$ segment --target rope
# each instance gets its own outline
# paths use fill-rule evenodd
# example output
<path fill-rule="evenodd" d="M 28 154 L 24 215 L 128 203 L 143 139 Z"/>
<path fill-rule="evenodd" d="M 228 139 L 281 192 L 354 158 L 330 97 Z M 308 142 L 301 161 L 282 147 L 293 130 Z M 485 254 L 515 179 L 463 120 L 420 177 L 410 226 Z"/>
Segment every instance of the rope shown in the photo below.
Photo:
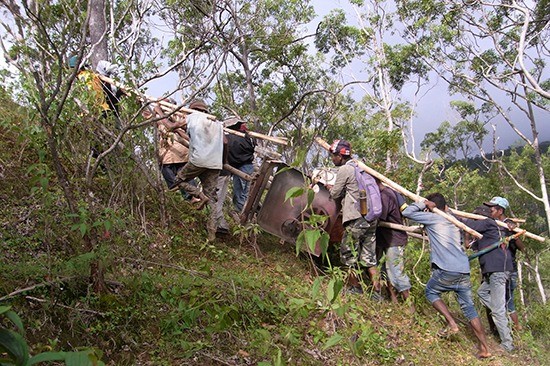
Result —
<path fill-rule="evenodd" d="M 496 242 L 481 250 L 469 256 L 468 255 L 469 262 L 470 261 L 491 251 L 497 248 L 502 244 L 508 245 L 510 241 L 518 237 L 518 236 L 523 234 L 523 232 L 519 232 L 515 234 L 508 237 L 503 237 L 500 241 Z"/>
<path fill-rule="evenodd" d="M 422 282 L 416 273 L 416 268 L 420 262 L 423 256 L 425 248 L 426 240 L 426 236 L 423 235 L 422 242 L 421 254 L 420 255 L 413 267 L 413 272 L 414 276 L 418 283 L 419 283 L 424 287 L 426 287 L 426 284 Z"/>

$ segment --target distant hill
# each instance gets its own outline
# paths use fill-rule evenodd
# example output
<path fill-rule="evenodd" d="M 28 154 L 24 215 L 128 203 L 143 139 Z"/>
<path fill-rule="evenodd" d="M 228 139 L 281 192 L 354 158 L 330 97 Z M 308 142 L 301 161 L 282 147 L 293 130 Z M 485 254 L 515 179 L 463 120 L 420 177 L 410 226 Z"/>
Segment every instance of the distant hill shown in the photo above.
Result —
<path fill-rule="evenodd" d="M 486 164 L 484 164 L 484 159 L 480 155 L 474 156 L 476 157 L 466 159 L 467 164 L 466 164 L 468 168 L 473 169 L 477 169 L 486 170 Z M 525 146 L 511 146 L 503 150 L 505 156 L 510 156 L 513 151 L 517 151 L 520 155 L 524 147 Z M 547 154 L 550 147 L 550 141 L 545 141 L 540 143 L 540 149 L 543 154 Z M 486 154 L 488 159 L 492 159 L 494 155 L 493 153 Z M 500 157 L 500 151 L 499 154 Z"/>

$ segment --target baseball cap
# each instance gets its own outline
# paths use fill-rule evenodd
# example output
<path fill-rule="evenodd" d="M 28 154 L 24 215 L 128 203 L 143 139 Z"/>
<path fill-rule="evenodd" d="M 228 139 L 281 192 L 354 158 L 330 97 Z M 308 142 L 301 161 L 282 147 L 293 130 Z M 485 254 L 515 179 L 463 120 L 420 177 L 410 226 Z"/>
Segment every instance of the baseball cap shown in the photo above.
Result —
<path fill-rule="evenodd" d="M 78 58 L 75 54 L 68 59 L 68 66 L 71 68 L 75 68 L 77 66 L 78 60 Z"/>
<path fill-rule="evenodd" d="M 508 200 L 502 197 L 500 197 L 496 196 L 498 197 L 494 197 L 488 202 L 484 202 L 484 205 L 491 207 L 495 206 L 499 206 L 505 210 L 509 208 L 509 204 Z"/>
<path fill-rule="evenodd" d="M 482 215 L 487 217 L 491 217 L 491 213 L 490 208 L 486 205 L 485 204 L 483 205 L 477 206 L 473 212 L 475 214 Z"/>
<path fill-rule="evenodd" d="M 330 152 L 334 154 L 346 155 L 347 156 L 351 155 L 351 145 L 348 141 L 344 140 L 335 140 L 331 146 L 330 147 Z"/>

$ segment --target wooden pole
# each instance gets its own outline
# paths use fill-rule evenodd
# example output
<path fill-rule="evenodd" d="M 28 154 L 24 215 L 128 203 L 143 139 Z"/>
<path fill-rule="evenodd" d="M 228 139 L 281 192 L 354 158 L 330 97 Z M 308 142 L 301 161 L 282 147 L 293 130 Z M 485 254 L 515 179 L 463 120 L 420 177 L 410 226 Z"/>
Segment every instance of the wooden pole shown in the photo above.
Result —
<path fill-rule="evenodd" d="M 228 164 L 223 164 L 223 169 L 231 173 L 231 174 L 236 175 L 245 180 L 249 182 L 253 180 L 253 177 L 235 168 Z M 189 141 L 183 137 L 179 135 L 175 134 L 177 135 L 174 135 L 174 140 L 178 142 L 188 148 L 189 148 Z M 178 189 L 173 189 L 176 190 Z"/>
<path fill-rule="evenodd" d="M 423 234 L 419 234 L 414 232 L 407 232 L 407 235 L 411 237 L 423 240 L 429 240 L 427 236 Z"/>
<path fill-rule="evenodd" d="M 164 100 L 148 96 L 132 88 L 126 87 L 112 79 L 98 73 L 98 77 L 102 80 L 113 85 L 129 94 L 134 94 L 142 100 L 157 103 L 166 110 L 167 110 L 171 113 L 182 115 L 190 114 L 196 112 L 195 110 L 181 106 L 175 105 Z M 233 134 L 243 137 L 247 135 L 252 137 L 269 141 L 282 145 L 288 145 L 288 141 L 283 137 L 268 136 L 257 132 L 250 131 L 246 133 L 232 130 L 224 127 L 224 131 Z M 210 114 L 206 114 L 207 118 L 213 120 L 217 120 L 216 116 Z"/>
<path fill-rule="evenodd" d="M 394 182 L 388 178 L 369 167 L 363 163 L 354 159 L 360 168 L 369 174 L 377 178 L 388 186 L 394 189 L 404 195 L 408 197 L 416 202 L 421 202 L 426 199 L 409 191 L 400 185 Z M 441 210 L 437 208 L 435 208 L 431 211 L 443 217 L 461 229 L 467 232 L 471 235 L 479 239 L 483 237 L 483 235 L 472 229 L 467 226 L 452 216 Z M 330 145 L 325 141 L 317 136 L 316 141 L 320 146 L 324 148 L 328 151 L 330 151 Z"/>
<path fill-rule="evenodd" d="M 408 232 L 422 233 L 422 227 L 420 226 L 409 226 L 393 223 L 382 221 L 378 221 L 378 226 L 392 229 L 397 230 Z"/>
<path fill-rule="evenodd" d="M 475 214 L 462 211 L 454 209 L 451 209 L 451 212 L 456 215 L 467 218 L 479 220 L 486 219 L 486 217 L 482 215 Z M 543 243 L 546 239 L 544 237 L 531 233 L 520 228 L 516 226 L 512 231 L 523 234 L 525 236 Z M 499 220 L 495 220 L 498 225 L 507 229 L 509 225 L 504 222 Z"/>

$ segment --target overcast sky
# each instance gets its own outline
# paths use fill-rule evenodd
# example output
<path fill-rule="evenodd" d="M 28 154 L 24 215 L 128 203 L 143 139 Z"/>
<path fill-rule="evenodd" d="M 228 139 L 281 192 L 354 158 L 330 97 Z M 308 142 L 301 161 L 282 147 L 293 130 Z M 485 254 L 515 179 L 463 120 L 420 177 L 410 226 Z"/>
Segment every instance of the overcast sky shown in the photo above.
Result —
<path fill-rule="evenodd" d="M 414 122 L 415 139 L 418 153 L 418 146 L 427 132 L 435 131 L 441 122 L 445 120 L 455 124 L 458 120 L 458 116 L 450 109 L 449 102 L 461 98 L 458 96 L 450 97 L 445 82 L 434 78 L 432 81 L 435 86 L 417 104 L 417 117 Z M 331 1 L 321 0 L 311 0 L 318 16 L 304 32 L 314 32 L 323 16 L 327 15 L 332 9 L 341 8 L 345 10 L 348 15 L 348 22 L 357 22 L 357 16 L 349 4 L 348 0 L 335 0 Z M 168 75 L 163 78 L 147 85 L 148 89 L 147 94 L 154 97 L 160 97 L 164 93 L 175 88 L 177 84 L 177 80 L 175 76 Z M 499 140 L 499 148 L 504 148 L 519 140 L 519 136 L 504 122 L 500 121 L 497 125 Z M 538 127 L 540 141 L 550 140 L 550 112 L 540 111 L 538 115 Z M 513 117 L 521 131 L 531 138 L 530 126 L 525 117 L 519 113 L 514 113 Z M 344 77 L 361 79 L 361 60 L 343 72 Z M 356 87 L 353 94 L 359 99 L 364 95 L 364 91 Z M 2 53 L 0 53 L 0 68 L 5 68 L 6 66 Z M 407 87 L 403 94 L 407 96 Z M 410 93 L 412 98 L 413 91 L 411 88 Z M 490 140 L 486 146 L 490 147 Z M 158 37 L 162 37 L 161 32 Z"/>
<path fill-rule="evenodd" d="M 416 105 L 417 116 L 413 123 L 416 153 L 419 154 L 419 145 L 426 133 L 435 131 L 441 122 L 446 120 L 453 124 L 458 122 L 459 117 L 450 107 L 449 103 L 453 100 L 465 99 L 458 95 L 450 96 L 447 89 L 447 85 L 442 79 L 438 79 L 434 76 L 431 81 L 432 87 Z M 357 15 L 347 0 L 311 0 L 318 17 L 304 30 L 304 33 L 313 33 L 324 16 L 334 9 L 339 8 L 343 9 L 347 14 L 348 21 L 352 24 L 357 24 Z M 498 134 L 498 148 L 505 148 L 521 139 L 502 119 L 496 122 Z M 148 84 L 150 96 L 160 96 L 165 92 L 176 87 L 175 77 L 164 76 L 163 80 L 158 80 Z M 540 141 L 550 140 L 550 116 L 548 112 L 540 111 L 538 121 L 539 137 Z M 342 77 L 348 81 L 361 78 L 362 61 L 358 60 L 343 72 Z M 520 130 L 531 139 L 530 126 L 525 117 L 518 112 L 511 114 Z M 357 100 L 361 99 L 365 93 L 361 88 L 355 87 L 353 93 Z M 407 92 L 413 98 L 414 88 L 405 86 L 402 96 L 408 98 Z M 492 137 L 488 137 L 484 148 L 490 149 L 492 142 Z M 488 130 L 492 132 L 491 126 L 487 126 Z M 315 51 L 311 45 L 311 52 Z"/>

